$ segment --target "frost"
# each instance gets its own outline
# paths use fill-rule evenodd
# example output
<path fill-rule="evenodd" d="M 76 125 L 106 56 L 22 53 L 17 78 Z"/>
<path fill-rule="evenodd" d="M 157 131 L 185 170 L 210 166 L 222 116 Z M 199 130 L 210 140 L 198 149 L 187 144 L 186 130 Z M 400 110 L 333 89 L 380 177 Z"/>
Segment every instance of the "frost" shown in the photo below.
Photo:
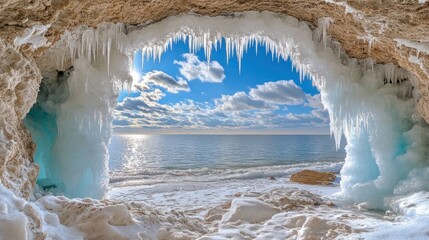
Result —
<path fill-rule="evenodd" d="M 417 53 L 417 57 L 419 57 L 420 53 L 422 52 L 426 54 L 429 54 L 429 42 L 423 42 L 407 40 L 408 39 L 395 38 L 397 39 L 393 39 L 397 42 L 397 45 L 400 49 L 403 45 L 404 46 L 415 49 Z"/>
<path fill-rule="evenodd" d="M 409 56 L 408 60 L 411 62 L 416 64 L 420 66 L 420 67 L 426 75 L 427 76 L 429 76 L 429 71 L 425 65 L 423 63 L 421 59 L 416 56 Z"/>
<path fill-rule="evenodd" d="M 23 35 L 19 37 L 16 37 L 14 41 L 15 46 L 19 47 L 20 46 L 26 44 L 31 44 L 33 50 L 43 46 L 48 46 L 49 44 L 44 36 L 44 35 L 50 27 L 50 25 L 36 25 L 31 28 L 27 29 L 26 29 Z"/>

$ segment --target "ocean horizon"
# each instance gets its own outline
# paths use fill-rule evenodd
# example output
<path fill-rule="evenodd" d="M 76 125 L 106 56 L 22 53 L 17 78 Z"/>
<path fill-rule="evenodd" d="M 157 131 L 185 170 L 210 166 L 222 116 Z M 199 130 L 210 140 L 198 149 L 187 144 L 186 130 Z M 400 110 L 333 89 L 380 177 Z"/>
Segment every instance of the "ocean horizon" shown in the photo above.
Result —
<path fill-rule="evenodd" d="M 326 135 L 216 135 L 198 134 L 124 135 L 113 134 L 109 148 L 110 158 L 109 164 L 110 172 L 110 182 L 111 186 L 149 185 L 171 181 L 216 181 L 236 179 L 253 179 L 271 177 L 285 177 L 298 170 L 308 168 L 312 169 L 327 170 L 338 172 L 345 157 L 344 144 L 336 151 L 334 139 Z"/>

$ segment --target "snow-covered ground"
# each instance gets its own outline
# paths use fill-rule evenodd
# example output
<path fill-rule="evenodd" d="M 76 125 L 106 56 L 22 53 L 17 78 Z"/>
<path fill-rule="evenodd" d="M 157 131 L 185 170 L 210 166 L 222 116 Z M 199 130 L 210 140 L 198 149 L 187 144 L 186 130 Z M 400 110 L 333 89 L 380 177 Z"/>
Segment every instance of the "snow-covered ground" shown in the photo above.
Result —
<path fill-rule="evenodd" d="M 336 194 L 340 191 L 339 185 L 321 186 L 306 185 L 289 182 L 287 178 L 278 178 L 274 180 L 265 179 L 245 180 L 239 180 L 205 183 L 196 182 L 178 183 L 163 183 L 147 186 L 114 188 L 108 193 L 109 198 L 143 205 L 157 210 L 160 227 L 155 231 L 158 239 L 311 239 L 423 239 L 427 237 L 424 222 L 417 223 L 415 219 L 396 215 L 391 211 L 369 211 L 362 205 L 353 205 L 344 203 Z M 419 196 L 420 201 L 424 196 Z"/>
<path fill-rule="evenodd" d="M 204 214 L 208 208 L 229 202 L 238 194 L 243 193 L 263 193 L 275 188 L 298 188 L 310 191 L 321 196 L 329 196 L 341 190 L 338 184 L 331 186 L 318 186 L 306 185 L 289 182 L 287 178 L 278 178 L 275 180 L 269 180 L 268 178 L 258 179 L 235 180 L 229 181 L 195 182 L 172 182 L 150 185 L 113 188 L 108 192 L 108 199 L 112 199 L 124 201 L 133 201 L 148 204 L 164 210 L 187 210 L 200 211 Z"/>

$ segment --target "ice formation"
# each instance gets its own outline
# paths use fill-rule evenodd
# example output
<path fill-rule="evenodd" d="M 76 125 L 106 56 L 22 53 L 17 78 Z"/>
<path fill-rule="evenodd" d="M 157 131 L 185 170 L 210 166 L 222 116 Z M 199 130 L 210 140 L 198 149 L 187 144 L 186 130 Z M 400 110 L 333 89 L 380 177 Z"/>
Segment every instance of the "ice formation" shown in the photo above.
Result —
<path fill-rule="evenodd" d="M 50 25 L 36 25 L 31 28 L 25 30 L 24 34 L 21 36 L 16 38 L 14 42 L 15 46 L 19 47 L 20 46 L 26 44 L 31 44 L 32 50 L 36 49 L 40 47 L 49 45 L 48 41 L 44 36 L 47 31 L 50 27 Z"/>
<path fill-rule="evenodd" d="M 339 145 L 342 135 L 347 139 L 347 155 L 342 174 L 343 197 L 356 202 L 365 202 L 369 208 L 386 208 L 384 198 L 404 191 L 402 186 L 410 181 L 420 186 L 413 190 L 423 190 L 418 180 L 408 175 L 426 165 L 424 151 L 427 145 L 426 127 L 420 124 L 414 112 L 415 97 L 412 90 L 413 76 L 391 64 L 384 65 L 374 64 L 370 59 L 362 61 L 347 58 L 337 43 L 330 40 L 326 33 L 331 19 L 320 19 L 319 30 L 311 31 L 307 24 L 285 16 L 280 17 L 268 12 L 261 13 L 250 12 L 243 14 L 236 14 L 236 18 L 179 15 L 145 27 L 105 24 L 96 29 L 80 28 L 73 32 L 66 32 L 61 41 L 51 48 L 46 61 L 58 63 L 58 69 L 63 69 L 72 63 L 74 70 L 69 80 L 70 98 L 58 108 L 57 121 L 59 132 L 54 145 L 53 151 L 65 185 L 67 196 L 94 196 L 94 187 L 98 186 L 97 196 L 101 196 L 105 186 L 107 153 L 104 146 L 108 142 L 112 107 L 114 107 L 115 87 L 129 81 L 129 67 L 135 52 L 141 50 L 144 58 L 150 57 L 156 59 L 176 41 L 188 39 L 191 52 L 203 47 L 209 60 L 211 50 L 219 48 L 224 37 L 227 59 L 236 54 L 240 66 L 243 54 L 250 45 L 265 45 L 274 58 L 290 59 L 303 77 L 308 75 L 321 92 L 322 102 L 330 115 L 331 132 Z M 68 174 L 70 168 L 81 169 L 82 174 Z M 86 186 L 89 180 L 91 187 L 85 190 L 82 186 Z"/>
<path fill-rule="evenodd" d="M 124 26 L 120 24 L 104 24 L 95 29 L 84 27 L 65 33 L 60 41 L 47 51 L 41 65 L 52 66 L 45 69 L 43 83 L 45 87 L 39 95 L 38 102 L 26 120 L 27 127 L 31 130 L 39 149 L 35 157 L 42 167 L 39 184 L 71 197 L 103 197 L 108 182 L 107 167 L 108 155 L 106 146 L 109 142 L 111 120 L 118 88 L 131 83 L 130 68 L 135 52 L 141 50 L 143 57 L 160 58 L 163 52 L 176 41 L 188 38 L 191 52 L 203 47 L 209 60 L 211 50 L 219 47 L 225 37 L 227 58 L 236 55 L 240 66 L 243 54 L 250 45 L 265 45 L 274 58 L 290 59 L 301 74 L 301 78 L 308 76 L 321 92 L 322 103 L 329 112 L 332 134 L 339 145 L 342 135 L 347 139 L 347 155 L 342 173 L 340 198 L 358 203 L 361 207 L 376 208 L 392 208 L 400 213 L 406 205 L 403 199 L 417 199 L 417 205 L 422 198 L 411 194 L 427 190 L 425 175 L 428 171 L 427 154 L 429 133 L 425 124 L 420 122 L 415 113 L 414 107 L 417 94 L 413 92 L 413 76 L 391 64 L 384 65 L 374 64 L 371 60 L 359 61 L 347 57 L 341 50 L 339 44 L 331 40 L 326 33 L 330 20 L 322 18 L 320 29 L 312 31 L 308 25 L 293 18 L 266 12 L 248 12 L 237 14 L 233 17 L 205 17 L 186 15 L 175 16 L 147 26 Z M 78 209 L 67 211 L 78 204 L 89 208 L 100 203 L 89 200 L 78 203 L 62 198 L 40 199 L 41 216 L 43 211 L 52 212 L 59 216 L 70 214 L 83 214 Z M 117 223 L 141 232 L 127 216 L 127 208 L 116 207 L 101 213 L 109 231 L 114 228 L 108 217 L 116 215 L 125 222 Z M 2 207 L 3 215 L 12 216 L 6 209 L 15 209 L 17 218 L 9 218 L 10 224 L 27 222 L 29 214 L 22 209 L 23 202 L 17 207 Z M 304 217 L 297 226 L 304 228 L 326 221 L 319 218 Z M 68 226 L 83 232 L 88 231 L 76 222 L 68 222 Z M 417 207 L 405 212 L 411 216 L 417 215 Z M 230 215 L 234 215 L 234 211 L 243 207 L 239 200 Z M 47 224 L 59 225 L 50 217 Z M 244 202 L 244 207 L 252 205 L 254 201 Z M 314 234 L 302 230 L 301 235 Z M 28 230 L 21 235 L 31 236 Z M 161 231 L 159 236 L 170 236 Z M 104 205 L 92 209 L 105 209 Z M 61 217 L 61 224 L 67 222 Z"/>

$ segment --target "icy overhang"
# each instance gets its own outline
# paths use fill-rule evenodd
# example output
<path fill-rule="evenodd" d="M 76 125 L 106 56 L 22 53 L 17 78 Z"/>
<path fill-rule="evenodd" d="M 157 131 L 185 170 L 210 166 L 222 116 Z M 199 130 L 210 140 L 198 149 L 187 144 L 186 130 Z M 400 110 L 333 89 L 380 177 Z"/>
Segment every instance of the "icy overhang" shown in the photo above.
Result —
<path fill-rule="evenodd" d="M 142 27 L 119 24 L 103 24 L 95 28 L 81 27 L 71 32 L 66 32 L 58 42 L 48 50 L 39 62 L 39 66 L 47 71 L 70 69 L 72 65 L 74 69 L 67 81 L 70 95 L 66 101 L 57 105 L 55 111 L 59 133 L 54 143 L 53 158 L 56 166 L 51 172 L 57 172 L 68 196 L 84 196 L 101 197 L 107 188 L 108 180 L 108 155 L 106 147 L 110 138 L 110 128 L 117 90 L 131 81 L 130 71 L 135 51 L 141 50 L 143 57 L 158 59 L 173 42 L 188 39 L 191 52 L 203 48 L 208 59 L 212 50 L 222 47 L 229 57 L 236 55 L 240 65 L 243 54 L 250 45 L 265 45 L 268 53 L 274 58 L 292 59 L 293 65 L 301 74 L 309 77 L 321 93 L 322 102 L 329 112 L 331 131 L 338 144 L 344 134 L 348 143 L 347 157 L 342 185 L 346 197 L 360 200 L 365 191 L 373 207 L 381 207 L 383 197 L 392 194 L 399 181 L 404 180 L 407 174 L 399 172 L 402 166 L 398 158 L 412 150 L 413 146 L 406 144 L 418 131 L 418 122 L 413 118 L 415 101 L 412 89 L 415 78 L 406 71 L 392 64 L 380 65 L 370 59 L 362 61 L 351 59 L 341 50 L 340 44 L 327 36 L 327 30 L 333 19 L 319 18 L 319 27 L 313 30 L 308 24 L 291 17 L 268 12 L 245 12 L 228 16 L 208 17 L 192 15 L 178 15 L 150 25 Z M 365 174 L 359 173 L 366 166 L 372 166 Z M 409 163 L 408 168 L 413 169 L 416 165 Z M 414 162 L 418 162 L 423 155 L 419 155 Z M 220 46 L 224 37 L 226 46 Z"/>

